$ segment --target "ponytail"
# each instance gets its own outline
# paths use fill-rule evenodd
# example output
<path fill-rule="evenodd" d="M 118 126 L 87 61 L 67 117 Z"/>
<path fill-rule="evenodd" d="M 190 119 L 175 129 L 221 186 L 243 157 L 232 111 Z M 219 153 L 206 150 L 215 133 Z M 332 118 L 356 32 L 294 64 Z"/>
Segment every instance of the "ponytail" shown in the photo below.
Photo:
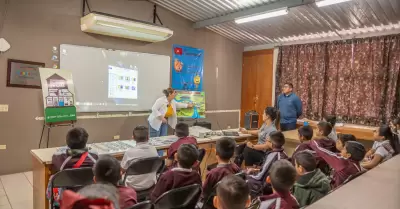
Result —
<path fill-rule="evenodd" d="M 280 114 L 279 110 L 275 109 L 277 108 L 271 107 L 267 107 L 265 110 L 265 114 L 269 116 L 271 119 L 275 126 L 275 127 L 280 128 L 278 127 L 280 123 Z"/>
<path fill-rule="evenodd" d="M 163 90 L 163 94 L 167 97 L 172 94 L 173 94 L 175 90 L 172 88 L 168 88 Z"/>

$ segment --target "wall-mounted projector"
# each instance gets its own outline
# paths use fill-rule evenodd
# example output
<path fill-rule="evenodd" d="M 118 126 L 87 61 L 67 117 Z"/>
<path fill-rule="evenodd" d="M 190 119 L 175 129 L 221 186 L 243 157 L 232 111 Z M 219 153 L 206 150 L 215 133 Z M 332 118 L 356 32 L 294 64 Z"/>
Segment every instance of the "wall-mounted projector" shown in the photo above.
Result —
<path fill-rule="evenodd" d="M 166 40 L 173 35 L 173 31 L 168 28 L 154 24 L 145 22 L 112 15 L 96 12 L 92 12 L 81 18 L 81 29 L 83 32 L 99 34 L 109 36 L 118 37 L 137 40 L 149 42 L 158 42 Z"/>

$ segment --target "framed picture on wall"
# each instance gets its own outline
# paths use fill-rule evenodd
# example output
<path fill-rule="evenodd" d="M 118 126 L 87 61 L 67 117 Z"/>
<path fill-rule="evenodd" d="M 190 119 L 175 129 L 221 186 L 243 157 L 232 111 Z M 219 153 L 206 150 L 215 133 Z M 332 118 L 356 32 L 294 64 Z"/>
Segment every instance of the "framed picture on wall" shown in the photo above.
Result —
<path fill-rule="evenodd" d="M 41 82 L 40 78 L 39 69 L 45 67 L 45 64 L 43 63 L 29 61 L 25 61 L 12 59 L 8 59 L 7 74 L 7 87 L 33 88 L 37 89 L 41 89 Z"/>

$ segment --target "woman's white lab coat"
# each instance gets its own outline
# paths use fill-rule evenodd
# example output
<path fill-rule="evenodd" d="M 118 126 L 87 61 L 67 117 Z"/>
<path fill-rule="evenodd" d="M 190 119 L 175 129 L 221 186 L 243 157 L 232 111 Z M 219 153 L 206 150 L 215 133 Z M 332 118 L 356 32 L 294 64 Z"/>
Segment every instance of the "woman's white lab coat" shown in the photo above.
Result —
<path fill-rule="evenodd" d="M 152 128 L 158 131 L 160 128 L 162 124 L 162 120 L 159 119 L 159 116 L 165 117 L 164 116 L 167 111 L 168 105 L 169 104 L 166 96 L 164 96 L 157 99 L 152 107 L 152 112 L 149 117 L 148 120 L 149 123 Z M 176 110 L 179 109 L 184 108 L 188 108 L 188 104 L 177 102 L 173 99 L 170 103 L 173 109 L 173 113 L 171 117 L 168 118 L 168 123 L 174 130 L 177 123 L 177 119 Z"/>

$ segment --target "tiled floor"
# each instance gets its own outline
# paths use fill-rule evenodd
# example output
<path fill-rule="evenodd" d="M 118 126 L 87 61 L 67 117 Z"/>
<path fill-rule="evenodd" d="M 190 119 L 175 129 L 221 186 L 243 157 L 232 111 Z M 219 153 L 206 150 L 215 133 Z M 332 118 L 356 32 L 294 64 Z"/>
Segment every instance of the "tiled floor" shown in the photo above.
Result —
<path fill-rule="evenodd" d="M 0 209 L 33 209 L 33 196 L 32 177 L 32 172 L 26 172 L 24 173 L 20 173 L 8 175 L 0 176 Z"/>

